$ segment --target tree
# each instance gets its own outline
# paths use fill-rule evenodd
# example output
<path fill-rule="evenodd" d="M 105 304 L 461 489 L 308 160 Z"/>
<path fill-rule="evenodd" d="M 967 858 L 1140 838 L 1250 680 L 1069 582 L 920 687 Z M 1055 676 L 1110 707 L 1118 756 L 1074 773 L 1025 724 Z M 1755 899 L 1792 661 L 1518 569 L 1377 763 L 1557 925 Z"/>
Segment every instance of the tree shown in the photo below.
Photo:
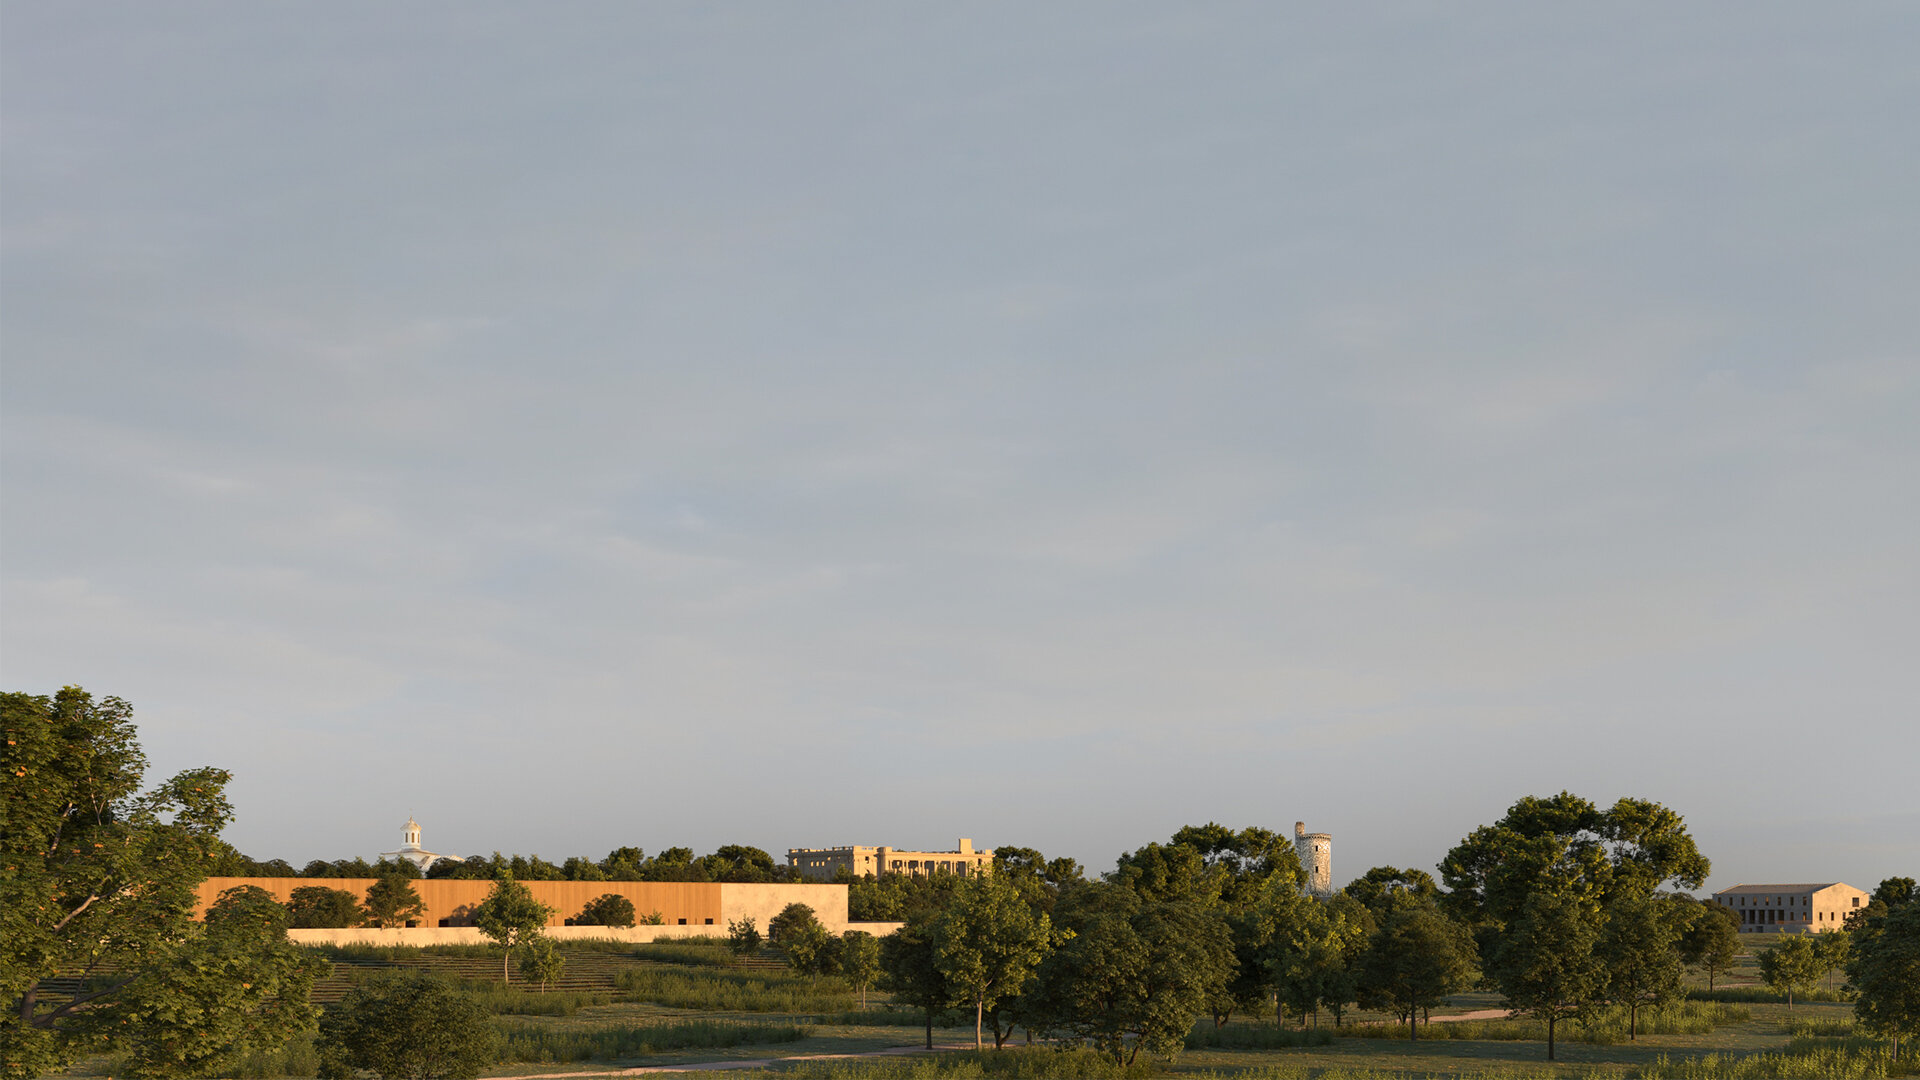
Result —
<path fill-rule="evenodd" d="M 771 944 L 785 946 L 787 937 L 793 932 L 810 927 L 819 929 L 820 925 L 813 908 L 803 903 L 794 902 L 787 905 L 768 921 L 767 936 Z"/>
<path fill-rule="evenodd" d="M 1875 921 L 1874 933 L 1858 935 L 1847 963 L 1848 980 L 1858 994 L 1854 1013 L 1866 1030 L 1893 1039 L 1893 1056 L 1897 1061 L 1902 1038 L 1920 1037 L 1920 904 L 1908 902 L 1896 905 L 1888 914 Z"/>
<path fill-rule="evenodd" d="M 329 964 L 286 940 L 288 912 L 262 888 L 243 886 L 224 891 L 210 908 L 198 933 L 171 951 L 130 987 L 117 1017 L 129 1049 L 127 1075 L 157 1080 L 206 1076 L 251 1051 L 275 1050 L 296 1034 L 310 1029 L 319 1013 L 308 1001 L 315 978 Z"/>
<path fill-rule="evenodd" d="M 1063 896 L 1055 912 L 1069 936 L 1040 963 L 1031 1012 L 1048 1026 L 1088 1041 L 1123 1065 L 1142 1054 L 1173 1053 L 1231 975 L 1232 948 L 1222 913 L 1191 902 L 1145 902 L 1129 887 L 1092 883 Z"/>
<path fill-rule="evenodd" d="M 1342 891 L 1362 904 L 1379 920 L 1385 917 L 1398 897 L 1408 894 L 1416 897 L 1431 899 L 1438 896 L 1438 888 L 1432 876 L 1418 869 L 1403 870 L 1392 867 L 1376 867 L 1348 884 Z"/>
<path fill-rule="evenodd" d="M 539 937 L 554 909 L 536 900 L 528 889 L 509 874 L 499 879 L 492 890 L 473 911 L 474 925 L 503 949 L 503 982 L 510 982 L 508 964 L 514 948 Z"/>
<path fill-rule="evenodd" d="M 1682 934 L 1679 944 L 1681 957 L 1685 963 L 1701 968 L 1708 976 L 1710 992 L 1714 987 L 1716 976 L 1730 968 L 1742 951 L 1737 916 L 1728 908 L 1708 900 L 1698 901 L 1699 909 Z"/>
<path fill-rule="evenodd" d="M 486 1010 L 472 998 L 423 973 L 384 973 L 351 989 L 338 1005 L 324 1013 L 316 1046 L 320 1057 L 319 1075 L 327 1080 L 351 1080 L 357 1069 L 388 1080 L 462 1080 L 473 1077 L 497 1059 L 499 1036 Z"/>
<path fill-rule="evenodd" d="M 1530 1015 L 1547 1024 L 1547 1059 L 1555 1060 L 1556 1026 L 1561 1020 L 1585 1017 L 1605 992 L 1607 974 L 1603 958 L 1597 953 L 1599 906 L 1574 888 L 1542 889 L 1529 895 L 1501 938 L 1487 972 L 1505 996 L 1515 1015 Z"/>
<path fill-rule="evenodd" d="M 291 891 L 287 905 L 291 928 L 342 928 L 360 925 L 366 916 L 359 901 L 351 892 L 322 886 L 299 886 Z"/>
<path fill-rule="evenodd" d="M 761 935 L 756 926 L 756 920 L 749 915 L 737 921 L 728 920 L 728 947 L 736 955 L 743 956 L 751 954 L 759 948 L 761 943 Z"/>
<path fill-rule="evenodd" d="M 1019 993 L 1048 949 L 1051 929 L 1047 915 L 1037 914 L 1024 902 L 1016 885 L 993 874 L 970 877 L 955 891 L 954 901 L 935 927 L 936 959 L 953 994 L 975 1008 L 975 1050 L 982 1047 L 982 1027 L 987 1010 L 1006 998 Z M 996 1048 L 1004 1041 L 996 1029 Z"/>
<path fill-rule="evenodd" d="M 903 1003 L 925 1010 L 926 1049 L 933 1049 L 932 1032 L 935 1015 L 947 1009 L 952 1000 L 952 993 L 936 960 L 936 943 L 932 924 L 938 916 L 922 912 L 907 920 L 905 925 L 881 940 L 881 967 L 885 977 L 885 985 Z"/>
<path fill-rule="evenodd" d="M 0 775 L 6 779 L 0 794 L 0 1070 L 9 1076 L 52 1073 L 120 1031 L 130 995 L 141 981 L 163 982 L 156 974 L 178 951 L 200 948 L 200 929 L 194 925 L 195 890 L 224 849 L 217 836 L 232 814 L 223 792 L 229 774 L 210 767 L 183 772 L 144 794 L 141 789 L 145 765 L 126 701 L 68 686 L 52 697 L 15 693 L 0 694 Z M 197 1030 L 214 1019 L 185 1010 L 170 1016 L 158 1005 L 165 997 L 165 985 L 143 991 L 151 1029 Z M 58 976 L 83 978 L 87 988 L 72 996 L 50 996 L 45 981 Z"/>
<path fill-rule="evenodd" d="M 751 883 L 773 881 L 778 877 L 779 871 L 770 854 L 759 848 L 742 845 L 723 845 L 707 858 L 709 878 L 714 881 Z"/>
<path fill-rule="evenodd" d="M 866 931 L 850 930 L 842 934 L 839 954 L 841 974 L 859 991 L 861 1009 L 866 1009 L 866 991 L 880 973 L 880 941 Z M 751 930 L 751 919 L 747 922 Z"/>
<path fill-rule="evenodd" d="M 1892 877 L 1881 881 L 1871 895 L 1871 900 L 1881 903 L 1889 912 L 1912 902 L 1916 896 L 1916 880 L 1910 877 Z"/>
<path fill-rule="evenodd" d="M 1473 938 L 1462 926 L 1443 915 L 1431 894 L 1411 892 L 1396 894 L 1396 901 L 1383 906 L 1377 927 L 1355 965 L 1357 997 L 1363 1007 L 1379 1008 L 1407 1019 L 1411 1038 L 1417 1039 L 1422 1011 L 1443 1003 L 1448 996 L 1466 990 L 1477 973 Z"/>
<path fill-rule="evenodd" d="M 549 936 L 541 935 L 530 940 L 522 951 L 519 967 L 523 980 L 538 983 L 543 990 L 560 976 L 565 966 L 565 959 Z"/>
<path fill-rule="evenodd" d="M 1830 968 L 1830 958 L 1823 955 L 1808 935 L 1786 935 L 1776 944 L 1759 952 L 1758 959 L 1762 979 L 1772 989 L 1786 994 L 1790 1013 L 1793 1009 L 1795 992 L 1810 989 Z"/>
<path fill-rule="evenodd" d="M 587 903 L 578 914 L 568 921 L 568 925 L 587 926 L 632 927 L 636 922 L 636 909 L 630 898 L 616 893 L 606 893 Z"/>
<path fill-rule="evenodd" d="M 1549 798 L 1526 797 L 1516 802 L 1499 822 L 1476 830 L 1448 853 L 1439 867 L 1448 890 L 1442 904 L 1475 931 L 1483 955 L 1492 955 L 1502 928 L 1519 917 L 1534 892 L 1572 882 L 1595 903 L 1602 906 L 1619 893 L 1647 896 L 1668 885 L 1698 889 L 1711 865 L 1698 851 L 1679 815 L 1653 802 L 1623 797 L 1605 812 L 1586 800 L 1565 792 Z"/>
<path fill-rule="evenodd" d="M 1300 895 L 1297 890 L 1273 891 L 1267 903 L 1272 930 L 1259 956 L 1270 984 L 1275 987 L 1277 1012 L 1291 1005 L 1304 1022 L 1324 1004 L 1335 1013 L 1337 1025 L 1346 1004 L 1358 995 L 1357 963 L 1374 928 L 1372 917 L 1356 900 L 1338 896 L 1331 902 Z"/>
<path fill-rule="evenodd" d="M 410 881 L 401 876 L 384 876 L 368 888 L 365 901 L 367 920 L 371 925 L 382 928 L 403 927 L 411 920 L 417 919 L 425 912 L 425 905 Z"/>
<path fill-rule="evenodd" d="M 1630 1042 L 1637 1039 L 1637 1012 L 1641 1006 L 1664 1004 L 1680 996 L 1683 964 L 1679 943 L 1688 920 L 1696 917 L 1697 906 L 1690 897 L 1657 896 L 1650 899 L 1628 891 L 1615 897 L 1606 907 L 1604 925 L 1597 947 L 1607 969 L 1607 999 L 1628 1009 Z"/>
<path fill-rule="evenodd" d="M 781 941 L 789 966 L 795 973 L 807 976 L 811 982 L 816 982 L 819 976 L 837 972 L 839 960 L 839 941 L 816 920 L 790 926 L 783 933 Z"/>

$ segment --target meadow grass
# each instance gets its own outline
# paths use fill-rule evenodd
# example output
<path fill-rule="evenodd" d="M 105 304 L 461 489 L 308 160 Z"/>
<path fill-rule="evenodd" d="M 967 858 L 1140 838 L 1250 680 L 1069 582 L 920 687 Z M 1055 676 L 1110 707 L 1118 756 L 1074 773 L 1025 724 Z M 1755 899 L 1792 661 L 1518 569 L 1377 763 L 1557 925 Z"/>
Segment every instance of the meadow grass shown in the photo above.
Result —
<path fill-rule="evenodd" d="M 1717 1027 L 1746 1022 L 1752 1018 L 1747 1008 L 1716 1003 L 1685 1001 L 1666 1006 L 1641 1007 L 1636 1026 L 1639 1035 L 1690 1035 L 1710 1033 Z M 1546 1023 L 1531 1019 L 1510 1019 L 1421 1024 L 1420 1040 L 1449 1041 L 1546 1041 Z M 1626 1008 L 1612 1007 L 1585 1021 L 1564 1021 L 1555 1026 L 1557 1040 L 1612 1046 L 1629 1040 L 1629 1018 Z M 1400 1023 L 1356 1025 L 1335 1029 L 1335 1033 L 1346 1038 L 1408 1039 L 1408 1025 Z"/>
<path fill-rule="evenodd" d="M 799 1080 L 971 1080 L 975 1078 L 1006 1078 L 1010 1080 L 1133 1080 L 1161 1075 L 1155 1064 L 1143 1058 L 1128 1067 L 1090 1049 L 1026 1046 L 999 1050 L 951 1052 L 864 1060 L 802 1061 L 771 1075 Z"/>
<path fill-rule="evenodd" d="M 638 959 L 660 963 L 687 966 L 731 967 L 735 965 L 737 959 L 725 943 L 677 941 L 647 943 L 629 947 L 630 955 Z"/>
<path fill-rule="evenodd" d="M 711 1049 L 796 1042 L 811 1037 L 814 1029 L 806 1025 L 749 1023 L 704 1019 L 641 1025 L 627 1025 L 568 1030 L 511 1024 L 502 1025 L 505 1038 L 504 1060 L 514 1062 L 552 1062 L 607 1061 L 688 1049 Z"/>
<path fill-rule="evenodd" d="M 840 1014 L 852 1011 L 855 1001 L 853 993 L 837 979 L 822 979 L 816 984 L 803 983 L 799 978 L 773 973 L 713 970 L 685 971 L 662 968 L 645 968 L 620 971 L 614 979 L 624 998 L 678 1008 L 707 1011 L 806 1014 Z"/>

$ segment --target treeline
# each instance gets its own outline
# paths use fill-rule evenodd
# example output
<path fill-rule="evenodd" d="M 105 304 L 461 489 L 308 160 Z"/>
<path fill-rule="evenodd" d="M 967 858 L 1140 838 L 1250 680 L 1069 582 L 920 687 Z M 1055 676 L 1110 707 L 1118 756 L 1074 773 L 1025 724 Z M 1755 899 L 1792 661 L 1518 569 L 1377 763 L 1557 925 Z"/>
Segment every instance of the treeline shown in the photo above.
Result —
<path fill-rule="evenodd" d="M 1715 978 L 1741 949 L 1732 913 L 1678 890 L 1699 888 L 1710 869 L 1678 815 L 1654 803 L 1626 798 L 1606 809 L 1566 793 L 1519 800 L 1499 822 L 1469 834 L 1440 864 L 1441 882 L 1419 869 L 1375 868 L 1328 899 L 1307 896 L 1292 844 L 1265 829 L 1198 826 L 1124 855 L 1097 881 L 1022 848 L 984 877 L 872 884 L 867 902 L 905 918 L 906 927 L 881 942 L 883 970 L 897 1000 L 924 1011 L 929 1042 L 936 1015 L 956 1007 L 971 1014 L 979 1043 L 989 1032 L 998 1046 L 1015 1032 L 1091 1043 L 1120 1062 L 1179 1049 L 1197 1021 L 1226 1025 L 1234 1015 L 1264 1012 L 1314 1025 L 1324 1013 L 1337 1025 L 1355 1008 L 1396 1015 L 1417 1039 L 1429 1011 L 1453 994 L 1481 985 L 1500 992 L 1514 1012 L 1542 1022 L 1552 1060 L 1559 1026 L 1619 1008 L 1636 1038 L 1639 1011 L 1679 999 L 1689 964 Z M 1860 992 L 1862 1022 L 1891 1035 L 1905 1032 L 1884 1003 L 1902 991 L 1897 958 L 1919 948 L 1920 906 L 1910 905 L 1911 882 L 1893 878 L 1847 934 L 1787 939 L 1761 957 L 1769 981 L 1790 995 L 1841 963 Z"/>
<path fill-rule="evenodd" d="M 703 857 L 684 847 L 671 847 L 649 858 L 639 847 L 618 847 L 598 861 L 582 856 L 569 857 L 557 865 L 538 856 L 494 854 L 435 862 L 424 875 L 409 860 L 383 859 L 370 863 L 362 858 L 311 861 L 298 870 L 282 858 L 258 862 L 231 848 L 217 860 L 214 876 L 252 877 L 379 878 L 393 876 L 419 879 L 493 880 L 508 876 L 518 880 L 770 883 L 806 881 L 795 869 L 777 866 L 767 851 L 746 845 L 725 845 Z"/>

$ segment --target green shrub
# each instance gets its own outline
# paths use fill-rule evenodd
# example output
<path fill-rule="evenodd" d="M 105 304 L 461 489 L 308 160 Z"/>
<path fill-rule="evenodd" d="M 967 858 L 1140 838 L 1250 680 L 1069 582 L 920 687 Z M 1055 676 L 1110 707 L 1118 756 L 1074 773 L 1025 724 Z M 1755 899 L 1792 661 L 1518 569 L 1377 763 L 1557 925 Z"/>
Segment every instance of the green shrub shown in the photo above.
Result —
<path fill-rule="evenodd" d="M 1256 1022 L 1234 1023 L 1215 1028 L 1211 1020 L 1204 1020 L 1188 1035 L 1185 1046 L 1188 1050 L 1211 1049 L 1277 1049 L 1331 1045 L 1335 1037 L 1333 1031 L 1324 1028 L 1304 1029 L 1278 1027 L 1274 1024 Z"/>

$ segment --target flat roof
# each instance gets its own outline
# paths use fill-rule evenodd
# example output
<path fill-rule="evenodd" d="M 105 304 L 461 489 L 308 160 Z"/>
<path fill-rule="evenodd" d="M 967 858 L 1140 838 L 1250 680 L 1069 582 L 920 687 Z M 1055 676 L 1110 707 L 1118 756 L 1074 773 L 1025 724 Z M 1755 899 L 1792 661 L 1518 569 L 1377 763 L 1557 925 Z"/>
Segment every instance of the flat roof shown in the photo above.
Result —
<path fill-rule="evenodd" d="M 1721 895 L 1735 893 L 1751 894 L 1755 893 L 1816 891 L 1837 886 L 1844 886 L 1843 881 L 1822 883 L 1776 884 L 1742 884 L 1716 891 L 1711 895 Z"/>

